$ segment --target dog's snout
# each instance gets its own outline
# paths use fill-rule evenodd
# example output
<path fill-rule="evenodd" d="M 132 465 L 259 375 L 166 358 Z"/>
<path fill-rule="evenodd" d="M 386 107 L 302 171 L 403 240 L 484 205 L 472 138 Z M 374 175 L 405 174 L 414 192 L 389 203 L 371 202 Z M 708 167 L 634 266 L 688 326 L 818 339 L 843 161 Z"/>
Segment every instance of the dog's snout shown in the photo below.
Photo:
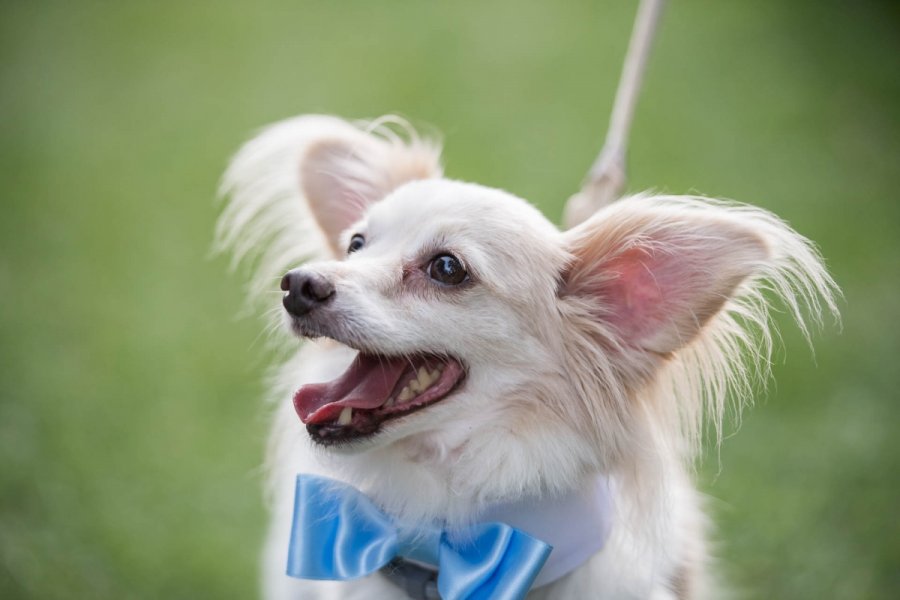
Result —
<path fill-rule="evenodd" d="M 304 316 L 317 307 L 326 303 L 335 295 L 335 288 L 332 282 L 322 275 L 313 271 L 296 270 L 287 273 L 281 280 L 281 289 L 286 292 L 283 298 L 284 308 L 293 316 Z"/>

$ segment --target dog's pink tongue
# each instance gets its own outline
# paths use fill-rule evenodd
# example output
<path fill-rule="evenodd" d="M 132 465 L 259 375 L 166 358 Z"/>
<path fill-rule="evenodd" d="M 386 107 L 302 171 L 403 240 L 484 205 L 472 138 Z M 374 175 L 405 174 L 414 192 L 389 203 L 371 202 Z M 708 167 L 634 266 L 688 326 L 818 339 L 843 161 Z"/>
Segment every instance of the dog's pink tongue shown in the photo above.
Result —
<path fill-rule="evenodd" d="M 397 358 L 393 359 L 359 353 L 347 370 L 339 377 L 331 382 L 304 385 L 295 394 L 293 400 L 295 409 L 302 422 L 306 424 L 316 424 L 335 420 L 344 407 L 372 409 L 382 406 L 389 398 L 401 375 L 409 368 L 410 364 L 408 360 Z"/>

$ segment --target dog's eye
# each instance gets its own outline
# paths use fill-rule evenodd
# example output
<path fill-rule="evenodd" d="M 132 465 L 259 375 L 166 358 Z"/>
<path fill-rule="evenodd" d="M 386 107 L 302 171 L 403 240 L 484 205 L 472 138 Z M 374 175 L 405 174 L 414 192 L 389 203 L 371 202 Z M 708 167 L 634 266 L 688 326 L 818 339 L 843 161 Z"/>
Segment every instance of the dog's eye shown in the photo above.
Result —
<path fill-rule="evenodd" d="M 360 249 L 364 246 L 365 242 L 365 238 L 359 234 L 354 234 L 351 239 L 347 251 L 348 254 L 352 253 Z"/>
<path fill-rule="evenodd" d="M 467 280 L 468 274 L 460 261 L 452 255 L 448 254 L 441 254 L 434 258 L 429 265 L 428 270 L 429 275 L 433 280 L 446 285 L 458 285 Z"/>

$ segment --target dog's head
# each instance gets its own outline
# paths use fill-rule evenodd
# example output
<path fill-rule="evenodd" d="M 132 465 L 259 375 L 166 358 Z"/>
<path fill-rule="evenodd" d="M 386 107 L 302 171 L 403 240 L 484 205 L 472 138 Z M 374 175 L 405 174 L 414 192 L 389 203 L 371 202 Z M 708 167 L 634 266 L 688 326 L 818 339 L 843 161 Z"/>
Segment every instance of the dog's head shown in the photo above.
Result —
<path fill-rule="evenodd" d="M 349 226 L 334 232 L 342 257 L 291 270 L 283 279 L 284 303 L 292 330 L 303 336 L 326 336 L 361 351 L 344 376 L 329 384 L 304 386 L 295 397 L 296 408 L 314 440 L 324 444 L 347 444 L 350 449 L 389 441 L 456 423 L 477 436 L 479 426 L 503 419 L 509 400 L 560 368 L 557 301 L 561 275 L 569 258 L 554 227 L 532 207 L 506 193 L 474 185 L 433 178 L 404 184 L 377 201 L 356 203 L 359 211 Z M 339 203 L 342 195 L 339 185 L 330 188 Z"/>
<path fill-rule="evenodd" d="M 817 293 L 831 302 L 830 280 L 808 243 L 767 212 L 691 199 L 637 197 L 619 201 L 571 231 L 561 232 L 528 203 L 502 191 L 441 178 L 435 152 L 418 141 L 410 144 L 360 131 L 338 120 L 317 121 L 296 156 L 292 175 L 325 242 L 326 257 L 290 270 L 282 279 L 283 303 L 290 328 L 301 337 L 329 337 L 360 352 L 347 370 L 334 381 L 303 386 L 294 397 L 295 408 L 315 443 L 345 452 L 377 452 L 402 447 L 405 459 L 441 463 L 453 489 L 470 488 L 496 498 L 515 491 L 566 487 L 587 471 L 611 470 L 656 446 L 678 447 L 674 430 L 691 436 L 705 400 L 719 417 L 726 383 L 740 378 L 739 347 L 750 339 L 743 324 L 756 322 L 768 341 L 759 283 L 766 280 L 794 303 L 792 289 L 818 312 Z"/>

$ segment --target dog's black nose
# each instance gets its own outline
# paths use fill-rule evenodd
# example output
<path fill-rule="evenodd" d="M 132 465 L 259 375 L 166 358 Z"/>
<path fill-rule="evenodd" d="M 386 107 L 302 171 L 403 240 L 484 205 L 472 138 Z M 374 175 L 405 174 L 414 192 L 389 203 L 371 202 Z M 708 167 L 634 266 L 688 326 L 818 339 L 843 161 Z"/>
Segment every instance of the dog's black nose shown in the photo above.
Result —
<path fill-rule="evenodd" d="M 328 302 L 335 294 L 334 285 L 325 277 L 315 272 L 300 270 L 295 270 L 287 273 L 281 280 L 281 289 L 287 292 L 283 298 L 284 308 L 291 314 L 295 316 L 304 316 L 315 308 Z"/>

